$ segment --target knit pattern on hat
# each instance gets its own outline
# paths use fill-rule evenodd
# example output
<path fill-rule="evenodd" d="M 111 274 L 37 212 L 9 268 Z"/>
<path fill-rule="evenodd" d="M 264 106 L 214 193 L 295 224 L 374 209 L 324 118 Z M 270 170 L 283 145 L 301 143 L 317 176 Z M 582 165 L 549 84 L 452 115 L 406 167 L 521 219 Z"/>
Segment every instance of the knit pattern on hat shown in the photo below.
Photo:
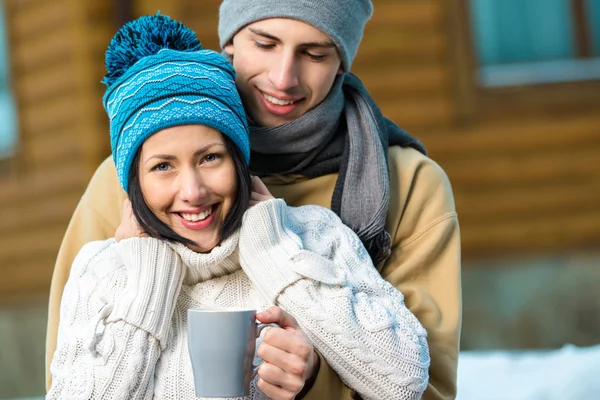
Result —
<path fill-rule="evenodd" d="M 247 163 L 250 155 L 247 123 L 243 106 L 235 85 L 235 73 L 230 63 L 218 53 L 192 45 L 192 51 L 167 48 L 177 43 L 170 35 L 171 26 L 164 24 L 164 16 L 143 17 L 145 24 L 129 24 L 121 28 L 130 30 L 127 36 L 135 38 L 130 43 L 121 41 L 107 51 L 107 76 L 104 82 L 110 85 L 102 99 L 110 121 L 111 147 L 119 181 L 123 189 L 127 191 L 129 172 L 138 149 L 149 136 L 163 129 L 179 125 L 200 124 L 212 127 L 231 138 L 241 151 Z M 140 44 L 145 38 L 139 31 L 155 30 L 151 43 Z M 189 35 L 187 28 L 174 32 L 177 39 L 183 34 Z M 156 44 L 156 40 L 165 42 L 162 47 Z M 180 40 L 180 47 L 185 47 L 186 41 Z"/>
<path fill-rule="evenodd" d="M 371 0 L 224 0 L 220 6 L 218 30 L 221 48 L 229 43 L 237 32 L 248 24 L 261 20 L 271 18 L 289 18 L 301 21 L 313 26 L 329 36 L 338 49 L 344 70 L 349 71 L 363 35 L 365 25 L 374 12 Z"/>

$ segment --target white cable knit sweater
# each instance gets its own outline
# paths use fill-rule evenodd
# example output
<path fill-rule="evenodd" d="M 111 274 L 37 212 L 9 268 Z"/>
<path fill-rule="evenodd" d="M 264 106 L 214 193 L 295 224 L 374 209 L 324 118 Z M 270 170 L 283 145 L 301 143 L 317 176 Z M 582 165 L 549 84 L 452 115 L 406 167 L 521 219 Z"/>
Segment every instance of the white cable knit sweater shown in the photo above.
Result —
<path fill-rule="evenodd" d="M 427 385 L 429 357 L 425 330 L 404 304 L 403 295 L 383 279 L 374 268 L 358 237 L 330 211 L 317 206 L 287 207 L 283 200 L 272 200 L 255 205 L 246 213 L 241 230 L 207 254 L 196 253 L 181 245 L 174 245 L 152 238 L 132 238 L 116 243 L 114 239 L 86 244 L 75 260 L 62 300 L 58 344 L 51 368 L 53 383 L 46 399 L 70 398 L 85 399 L 195 399 L 191 366 L 187 351 L 186 313 L 188 308 L 210 306 L 255 308 L 261 311 L 274 303 L 292 314 L 317 348 L 346 384 L 367 399 L 419 399 Z M 252 384 L 251 399 L 261 399 L 266 397 Z"/>

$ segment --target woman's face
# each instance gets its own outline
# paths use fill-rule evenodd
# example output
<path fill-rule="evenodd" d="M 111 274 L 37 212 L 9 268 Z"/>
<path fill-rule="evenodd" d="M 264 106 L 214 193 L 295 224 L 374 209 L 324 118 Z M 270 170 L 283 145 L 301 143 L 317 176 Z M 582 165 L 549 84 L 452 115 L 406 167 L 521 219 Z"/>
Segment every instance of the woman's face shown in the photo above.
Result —
<path fill-rule="evenodd" d="M 190 247 L 195 251 L 208 252 L 219 243 L 221 225 L 236 200 L 238 188 L 234 163 L 220 132 L 206 125 L 182 125 L 161 130 L 147 139 L 141 149 L 139 168 L 140 184 L 143 196 L 150 210 L 176 233 L 197 243 L 199 247 Z"/>

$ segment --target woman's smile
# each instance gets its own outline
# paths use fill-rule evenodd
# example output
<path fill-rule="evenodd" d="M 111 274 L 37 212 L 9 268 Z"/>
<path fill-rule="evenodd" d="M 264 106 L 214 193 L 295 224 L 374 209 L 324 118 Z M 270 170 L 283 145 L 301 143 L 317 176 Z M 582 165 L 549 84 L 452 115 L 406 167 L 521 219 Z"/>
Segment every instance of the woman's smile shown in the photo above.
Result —
<path fill-rule="evenodd" d="M 214 204 L 203 209 L 204 210 L 193 212 L 195 211 L 186 211 L 174 212 L 180 219 L 181 224 L 188 229 L 195 230 L 201 230 L 206 228 L 210 226 L 215 220 L 216 211 L 220 204 Z"/>

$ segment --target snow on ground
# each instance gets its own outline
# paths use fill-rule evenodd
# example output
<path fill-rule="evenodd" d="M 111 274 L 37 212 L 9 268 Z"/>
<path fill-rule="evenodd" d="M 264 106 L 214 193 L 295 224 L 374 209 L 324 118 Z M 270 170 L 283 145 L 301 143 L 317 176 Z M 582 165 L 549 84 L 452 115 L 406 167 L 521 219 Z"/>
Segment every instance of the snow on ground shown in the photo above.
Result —
<path fill-rule="evenodd" d="M 572 345 L 566 345 L 560 349 L 555 350 L 507 351 L 465 351 L 460 353 L 458 369 L 458 400 L 600 400 L 600 345 L 589 347 L 576 347 Z"/>
<path fill-rule="evenodd" d="M 540 351 L 464 351 L 460 354 L 458 368 L 458 400 L 600 400 L 600 345 L 584 348 L 567 345 L 560 349 Z M 44 400 L 42 397 L 18 400 Z"/>

